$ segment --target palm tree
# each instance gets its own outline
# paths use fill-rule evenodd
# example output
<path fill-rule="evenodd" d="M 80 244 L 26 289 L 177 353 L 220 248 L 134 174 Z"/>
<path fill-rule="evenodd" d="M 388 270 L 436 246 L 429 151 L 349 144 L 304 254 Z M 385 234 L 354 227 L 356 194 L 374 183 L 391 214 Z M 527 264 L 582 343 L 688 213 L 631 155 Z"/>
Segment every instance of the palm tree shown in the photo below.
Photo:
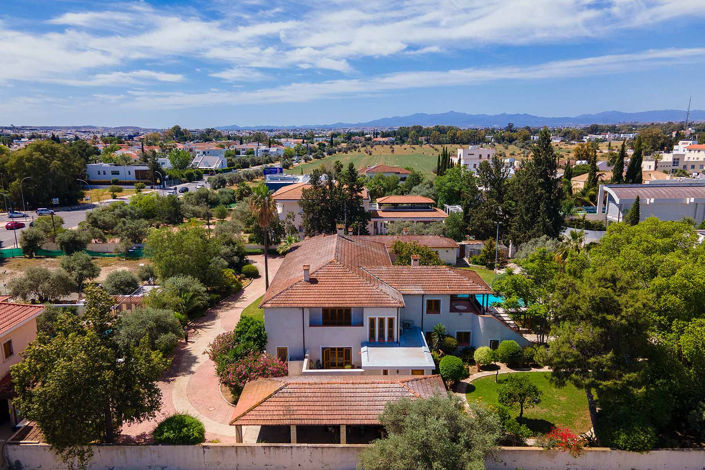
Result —
<path fill-rule="evenodd" d="M 268 267 L 268 230 L 275 217 L 277 217 L 276 203 L 274 201 L 269 190 L 264 183 L 261 183 L 254 188 L 249 203 L 250 209 L 254 217 L 257 224 L 262 231 L 264 242 L 265 278 L 265 283 L 267 290 L 269 286 Z"/>

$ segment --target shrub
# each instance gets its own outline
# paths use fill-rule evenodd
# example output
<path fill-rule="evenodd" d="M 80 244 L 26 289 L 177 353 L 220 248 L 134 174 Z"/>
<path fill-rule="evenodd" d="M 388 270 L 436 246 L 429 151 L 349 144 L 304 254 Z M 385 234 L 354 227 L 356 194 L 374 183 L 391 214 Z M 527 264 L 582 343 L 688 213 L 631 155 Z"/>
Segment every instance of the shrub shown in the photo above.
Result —
<path fill-rule="evenodd" d="M 577 458 L 581 453 L 586 444 L 585 439 L 573 433 L 568 428 L 554 427 L 550 432 L 541 438 L 540 443 L 546 449 L 556 449 L 570 453 L 570 455 Z"/>
<path fill-rule="evenodd" d="M 655 430 L 651 424 L 639 422 L 624 422 L 611 427 L 603 433 L 607 435 L 607 444 L 618 449 L 636 452 L 644 452 L 650 450 L 654 447 L 657 438 Z"/>
<path fill-rule="evenodd" d="M 254 265 L 252 264 L 248 264 L 242 267 L 241 274 L 247 278 L 259 278 L 260 276 L 258 268 Z"/>
<path fill-rule="evenodd" d="M 474 362 L 474 357 L 475 349 L 472 347 L 466 347 L 461 350 L 460 355 L 461 358 L 464 364 L 469 365 L 473 364 Z"/>
<path fill-rule="evenodd" d="M 57 243 L 60 249 L 68 255 L 70 255 L 76 252 L 84 250 L 86 248 L 87 242 L 85 238 L 75 230 L 67 230 L 58 234 L 56 238 Z"/>
<path fill-rule="evenodd" d="M 108 187 L 108 191 L 111 195 L 111 198 L 114 199 L 118 196 L 116 195 L 120 193 L 124 190 L 121 186 L 115 184 Z"/>
<path fill-rule="evenodd" d="M 455 353 L 458 348 L 458 342 L 453 336 L 447 336 L 442 339 L 440 346 L 440 350 L 445 354 L 450 354 Z"/>
<path fill-rule="evenodd" d="M 705 439 L 705 402 L 702 401 L 697 404 L 695 408 L 690 411 L 688 415 L 688 423 L 690 427 L 701 439 Z"/>
<path fill-rule="evenodd" d="M 546 366 L 550 365 L 550 352 L 548 347 L 544 346 L 536 346 L 536 350 L 534 352 L 533 360 L 537 365 L 542 366 Z"/>
<path fill-rule="evenodd" d="M 136 290 L 139 286 L 139 281 L 134 274 L 127 270 L 117 270 L 108 274 L 102 285 L 109 294 L 113 295 L 117 295 L 121 294 L 125 295 L 130 294 Z"/>
<path fill-rule="evenodd" d="M 506 340 L 501 342 L 497 350 L 497 356 L 500 362 L 504 363 L 510 366 L 516 366 L 521 364 L 523 357 L 523 352 L 521 347 L 515 340 Z"/>
<path fill-rule="evenodd" d="M 532 436 L 532 431 L 525 425 L 519 423 L 519 422 L 512 418 L 508 407 L 500 404 L 490 407 L 495 411 L 501 422 L 503 433 L 504 431 L 504 436 L 501 440 L 501 444 L 516 446 L 526 444 L 526 439 Z"/>
<path fill-rule="evenodd" d="M 284 376 L 288 374 L 287 365 L 275 357 L 260 353 L 252 352 L 251 353 L 234 363 L 226 367 L 220 377 L 222 382 L 228 386 L 236 390 L 242 390 L 246 383 L 259 378 L 278 377 Z"/>
<path fill-rule="evenodd" d="M 20 234 L 19 240 L 19 244 L 24 255 L 31 258 L 41 249 L 41 247 L 46 240 L 45 234 L 40 230 L 33 227 L 29 227 Z"/>
<path fill-rule="evenodd" d="M 144 264 L 139 267 L 137 272 L 137 276 L 140 281 L 145 282 L 151 282 L 156 278 L 156 274 L 153 265 L 149 264 Z"/>
<path fill-rule="evenodd" d="M 175 414 L 165 419 L 158 425 L 153 434 L 156 441 L 163 444 L 178 445 L 192 445 L 201 443 L 205 441 L 205 429 L 203 423 L 196 418 L 186 414 Z"/>
<path fill-rule="evenodd" d="M 170 354 L 176 346 L 179 340 L 183 335 L 183 330 L 179 321 L 171 311 L 148 308 L 139 308 L 123 315 L 120 319 L 117 341 L 121 346 L 137 346 L 142 339 L 146 336 L 152 349 L 158 350 L 164 354 Z"/>
<path fill-rule="evenodd" d="M 490 348 L 486 346 L 478 347 L 474 354 L 474 359 L 478 366 L 486 366 L 492 364 L 495 360 L 495 353 Z"/>
<path fill-rule="evenodd" d="M 144 184 L 146 183 L 138 182 L 134 184 L 134 188 L 136 193 L 140 193 L 141 191 L 145 189 L 146 185 Z"/>
<path fill-rule="evenodd" d="M 243 316 L 239 321 L 235 329 L 235 333 L 239 348 L 254 352 L 263 352 L 267 343 L 267 334 L 265 328 L 264 321 L 250 316 Z"/>
<path fill-rule="evenodd" d="M 468 373 L 467 369 L 459 357 L 450 355 L 446 355 L 441 359 L 439 369 L 440 367 L 440 373 L 443 379 L 452 383 L 456 383 L 468 376 Z"/>
<path fill-rule="evenodd" d="M 434 373 L 439 373 L 439 366 L 441 358 L 440 357 L 439 353 L 436 351 L 431 351 L 431 355 L 435 366 Z"/>
<path fill-rule="evenodd" d="M 222 220 L 226 218 L 228 214 L 228 209 L 223 205 L 219 205 L 214 208 L 214 216 L 218 219 Z"/>

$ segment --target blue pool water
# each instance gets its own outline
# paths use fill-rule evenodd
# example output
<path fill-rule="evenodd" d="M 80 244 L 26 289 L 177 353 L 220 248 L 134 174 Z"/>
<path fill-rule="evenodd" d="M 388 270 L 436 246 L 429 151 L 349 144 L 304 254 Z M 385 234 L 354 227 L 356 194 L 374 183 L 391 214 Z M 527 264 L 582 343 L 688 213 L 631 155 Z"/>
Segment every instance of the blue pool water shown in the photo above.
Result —
<path fill-rule="evenodd" d="M 491 306 L 495 303 L 499 303 L 504 301 L 504 300 L 501 296 L 489 295 L 488 298 L 488 305 Z M 482 304 L 483 298 L 482 300 L 483 295 L 476 295 L 475 297 L 480 304 Z"/>

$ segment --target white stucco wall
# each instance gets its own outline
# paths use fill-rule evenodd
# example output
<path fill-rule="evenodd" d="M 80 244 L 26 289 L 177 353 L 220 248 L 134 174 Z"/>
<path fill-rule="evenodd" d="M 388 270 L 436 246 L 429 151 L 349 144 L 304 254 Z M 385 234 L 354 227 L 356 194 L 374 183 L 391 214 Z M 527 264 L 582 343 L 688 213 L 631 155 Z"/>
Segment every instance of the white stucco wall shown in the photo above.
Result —
<path fill-rule="evenodd" d="M 267 353 L 271 355 L 276 355 L 277 347 L 288 347 L 288 351 L 290 359 L 303 359 L 305 353 L 303 344 L 304 336 L 302 333 L 303 329 L 302 318 L 302 312 L 300 308 L 266 308 L 264 316 L 265 322 L 265 328 L 267 332 Z"/>
<path fill-rule="evenodd" d="M 303 212 L 298 202 L 293 200 L 280 200 L 276 202 L 277 206 L 278 215 L 280 220 L 285 221 L 289 213 L 295 214 L 294 219 L 294 225 L 298 228 L 300 232 L 303 230 Z"/>

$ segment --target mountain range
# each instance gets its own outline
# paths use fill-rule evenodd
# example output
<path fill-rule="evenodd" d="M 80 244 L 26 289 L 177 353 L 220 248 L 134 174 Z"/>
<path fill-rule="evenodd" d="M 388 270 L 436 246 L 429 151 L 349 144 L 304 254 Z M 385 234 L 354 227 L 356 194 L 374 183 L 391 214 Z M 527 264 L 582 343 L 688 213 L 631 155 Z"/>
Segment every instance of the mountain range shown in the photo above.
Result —
<path fill-rule="evenodd" d="M 575 116 L 550 117 L 527 114 L 471 114 L 453 111 L 436 114 L 419 113 L 403 116 L 386 117 L 365 122 L 350 123 L 314 124 L 294 126 L 248 126 L 242 127 L 235 125 L 219 127 L 218 130 L 295 128 L 328 129 L 351 128 L 391 128 L 418 125 L 424 126 L 445 125 L 464 128 L 483 127 L 504 127 L 511 123 L 516 127 L 522 127 L 526 126 L 537 127 L 586 126 L 592 124 L 649 123 L 672 122 L 681 122 L 685 120 L 686 114 L 684 110 L 667 109 L 636 112 L 607 111 L 594 114 L 583 114 Z M 705 121 L 705 110 L 690 110 L 690 122 L 697 121 Z"/>

